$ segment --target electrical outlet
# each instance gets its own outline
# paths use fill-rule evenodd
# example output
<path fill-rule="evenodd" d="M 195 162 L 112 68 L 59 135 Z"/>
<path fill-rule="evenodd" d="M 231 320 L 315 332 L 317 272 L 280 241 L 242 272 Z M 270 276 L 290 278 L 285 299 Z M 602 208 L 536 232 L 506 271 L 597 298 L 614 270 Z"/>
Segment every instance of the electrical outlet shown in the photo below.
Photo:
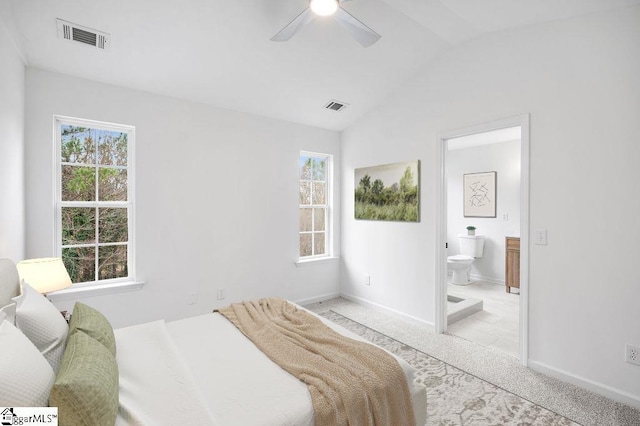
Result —
<path fill-rule="evenodd" d="M 188 305 L 192 305 L 197 304 L 197 293 L 189 293 L 187 297 L 187 303 Z"/>
<path fill-rule="evenodd" d="M 217 289 L 217 300 L 224 300 L 226 297 L 226 290 L 222 288 L 221 289 Z"/>
<path fill-rule="evenodd" d="M 625 352 L 625 361 L 628 363 L 640 366 L 640 347 L 627 344 L 625 346 L 626 351 Z"/>
<path fill-rule="evenodd" d="M 364 284 L 368 286 L 370 286 L 371 282 L 371 276 L 369 275 L 365 275 L 364 280 Z"/>

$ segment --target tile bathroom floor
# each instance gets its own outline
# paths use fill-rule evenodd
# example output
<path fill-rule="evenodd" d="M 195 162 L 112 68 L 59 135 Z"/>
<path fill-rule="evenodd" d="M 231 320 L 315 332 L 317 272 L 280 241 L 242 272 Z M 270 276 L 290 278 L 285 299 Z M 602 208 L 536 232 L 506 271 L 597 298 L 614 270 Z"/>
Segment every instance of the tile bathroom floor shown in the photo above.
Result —
<path fill-rule="evenodd" d="M 453 323 L 447 327 L 447 333 L 490 347 L 503 351 L 515 357 L 519 357 L 519 295 L 507 293 L 504 286 L 484 281 L 475 281 L 466 286 L 460 286 L 448 284 L 448 294 L 463 298 L 467 297 L 477 298 L 483 300 L 483 310 Z"/>

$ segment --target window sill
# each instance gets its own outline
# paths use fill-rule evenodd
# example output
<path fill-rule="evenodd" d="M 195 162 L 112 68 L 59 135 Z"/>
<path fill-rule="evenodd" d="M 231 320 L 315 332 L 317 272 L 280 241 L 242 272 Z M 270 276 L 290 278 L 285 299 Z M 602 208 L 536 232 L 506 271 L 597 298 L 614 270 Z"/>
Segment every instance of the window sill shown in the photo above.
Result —
<path fill-rule="evenodd" d="M 332 256 L 328 256 L 330 257 L 325 257 L 306 259 L 301 259 L 295 262 L 296 267 L 303 267 L 321 264 L 331 263 L 335 262 L 340 258 Z"/>
<path fill-rule="evenodd" d="M 125 282 L 120 283 L 97 285 L 75 288 L 70 288 L 49 293 L 46 296 L 49 300 L 53 302 L 78 299 L 86 297 L 103 295 L 140 290 L 144 286 L 145 282 Z"/>

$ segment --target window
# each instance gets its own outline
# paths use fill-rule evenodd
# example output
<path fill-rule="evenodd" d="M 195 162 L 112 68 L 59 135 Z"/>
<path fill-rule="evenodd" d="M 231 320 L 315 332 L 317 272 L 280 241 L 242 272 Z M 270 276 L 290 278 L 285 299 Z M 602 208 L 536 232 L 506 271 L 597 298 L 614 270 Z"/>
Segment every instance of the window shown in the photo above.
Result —
<path fill-rule="evenodd" d="M 299 159 L 300 180 L 299 185 L 299 211 L 300 217 L 299 240 L 299 257 L 307 259 L 317 257 L 325 257 L 330 256 L 330 213 L 331 165 L 331 155 L 302 152 Z"/>
<path fill-rule="evenodd" d="M 134 127 L 62 117 L 56 117 L 56 223 L 55 236 L 57 255 L 62 258 L 74 285 L 104 284 L 134 280 L 133 249 L 134 236 L 133 229 L 134 206 L 133 201 L 133 163 Z"/>

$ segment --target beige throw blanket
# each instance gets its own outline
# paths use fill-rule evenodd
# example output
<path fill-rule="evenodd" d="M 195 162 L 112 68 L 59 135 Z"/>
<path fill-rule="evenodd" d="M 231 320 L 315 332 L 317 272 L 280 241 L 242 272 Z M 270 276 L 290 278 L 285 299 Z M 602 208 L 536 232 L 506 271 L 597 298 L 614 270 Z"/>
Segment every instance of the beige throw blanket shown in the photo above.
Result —
<path fill-rule="evenodd" d="M 401 367 L 393 357 L 383 350 L 372 345 L 347 338 L 329 328 L 317 318 L 282 299 L 270 298 L 236 304 L 217 310 L 230 321 L 268 357 L 286 371 L 307 384 L 311 395 L 317 426 L 343 425 L 416 426 L 408 385 Z"/>

